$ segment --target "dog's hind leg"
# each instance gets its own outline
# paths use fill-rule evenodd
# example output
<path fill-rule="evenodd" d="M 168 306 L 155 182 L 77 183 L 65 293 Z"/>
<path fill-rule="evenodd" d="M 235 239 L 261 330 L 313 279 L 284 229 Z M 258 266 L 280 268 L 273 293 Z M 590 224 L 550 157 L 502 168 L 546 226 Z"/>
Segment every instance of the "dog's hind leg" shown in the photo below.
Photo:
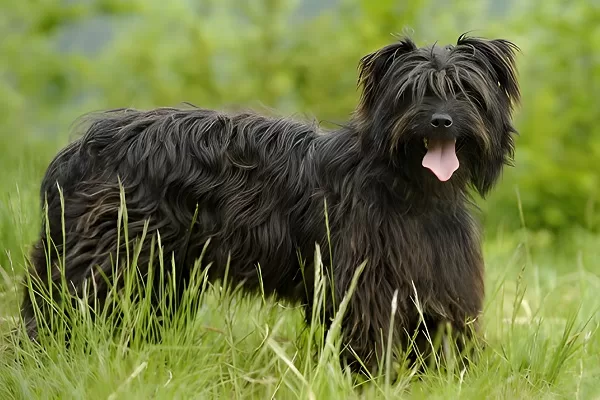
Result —
<path fill-rule="evenodd" d="M 81 185 L 79 191 L 64 198 L 64 212 L 60 202 L 53 201 L 48 203 L 48 229 L 44 230 L 32 253 L 33 266 L 30 275 L 34 292 L 26 294 L 22 307 L 22 313 L 29 336 L 33 339 L 37 337 L 39 320 L 35 314 L 35 306 L 40 309 L 42 319 L 47 321 L 56 305 L 66 300 L 64 295 L 70 296 L 73 303 L 82 298 L 87 301 L 87 305 L 96 305 L 94 311 L 101 311 L 113 286 L 118 292 L 124 285 L 123 273 L 128 268 L 133 270 L 132 259 L 137 258 L 135 273 L 144 279 L 148 276 L 151 253 L 152 235 L 160 230 L 165 257 L 169 254 L 173 227 L 156 217 L 156 207 L 144 195 L 133 190 L 124 204 L 119 185 Z M 145 231 L 147 235 L 143 242 L 139 242 Z M 169 265 L 167 257 L 165 264 Z"/>

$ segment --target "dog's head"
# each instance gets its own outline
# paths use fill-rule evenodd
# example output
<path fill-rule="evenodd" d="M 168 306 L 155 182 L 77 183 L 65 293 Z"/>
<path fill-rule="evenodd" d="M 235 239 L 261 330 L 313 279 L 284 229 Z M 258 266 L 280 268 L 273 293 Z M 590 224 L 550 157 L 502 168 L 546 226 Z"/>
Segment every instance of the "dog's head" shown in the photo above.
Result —
<path fill-rule="evenodd" d="M 515 68 L 516 45 L 503 39 L 488 40 L 461 35 L 455 45 L 418 48 L 413 41 L 405 38 L 364 57 L 360 63 L 359 81 L 363 89 L 361 100 L 356 113 L 356 119 L 365 137 L 365 144 L 375 151 L 406 167 L 406 162 L 418 165 L 407 165 L 411 171 L 425 172 L 424 179 L 434 179 L 440 184 L 452 185 L 451 181 L 470 182 L 483 197 L 494 184 L 504 165 L 512 159 L 514 147 L 513 135 L 517 133 L 512 122 L 513 107 L 521 100 Z"/>

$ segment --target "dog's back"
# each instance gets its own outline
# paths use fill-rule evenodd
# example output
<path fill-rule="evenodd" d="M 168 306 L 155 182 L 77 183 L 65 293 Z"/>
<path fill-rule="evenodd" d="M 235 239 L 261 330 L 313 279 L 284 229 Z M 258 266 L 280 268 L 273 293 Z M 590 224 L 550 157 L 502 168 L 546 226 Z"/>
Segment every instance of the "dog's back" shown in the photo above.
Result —
<path fill-rule="evenodd" d="M 40 239 L 32 252 L 34 276 L 45 277 L 49 260 L 54 283 L 61 279 L 56 265 L 65 254 L 67 281 L 77 289 L 93 275 L 95 266 L 111 277 L 111 257 L 122 244 L 118 243 L 118 222 L 123 204 L 127 209 L 129 238 L 141 235 L 147 220 L 150 235 L 159 230 L 165 254 L 174 253 L 185 277 L 186 270 L 201 253 L 204 242 L 211 237 L 211 252 L 216 278 L 223 275 L 229 251 L 239 260 L 232 260 L 233 275 L 242 278 L 255 272 L 253 261 L 268 259 L 274 264 L 295 264 L 294 240 L 291 226 L 293 219 L 288 213 L 300 213 L 306 206 L 307 177 L 310 173 L 305 164 L 318 133 L 315 125 L 283 118 L 266 117 L 250 113 L 228 114 L 212 110 L 161 108 L 148 111 L 120 109 L 92 115 L 88 118 L 82 135 L 63 149 L 51 162 L 41 185 L 42 204 L 47 203 L 49 238 L 43 226 Z M 286 283 L 297 284 L 276 268 L 270 268 L 274 272 L 261 277 L 267 290 L 281 289 Z M 26 298 L 23 307 L 31 331 L 35 330 L 31 302 Z M 56 247 L 47 261 L 47 246 L 49 239 Z M 144 263 L 149 255 L 147 250 L 141 255 L 140 264 Z M 196 212 L 196 224 L 189 230 Z M 289 222 L 281 227 L 282 218 Z"/>

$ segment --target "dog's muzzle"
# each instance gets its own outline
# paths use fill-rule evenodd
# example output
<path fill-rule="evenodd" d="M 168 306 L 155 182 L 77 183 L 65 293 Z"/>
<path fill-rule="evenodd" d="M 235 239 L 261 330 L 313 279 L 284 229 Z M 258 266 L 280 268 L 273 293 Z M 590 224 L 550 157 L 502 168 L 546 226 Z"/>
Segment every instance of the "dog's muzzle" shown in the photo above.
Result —
<path fill-rule="evenodd" d="M 434 113 L 431 119 L 432 133 L 431 137 L 425 139 L 425 144 L 427 152 L 422 161 L 422 166 L 432 171 L 440 181 L 444 182 L 450 179 L 453 174 L 459 167 L 459 161 L 456 154 L 456 139 L 448 137 L 445 133 L 453 125 L 453 121 L 450 115 L 442 113 Z"/>

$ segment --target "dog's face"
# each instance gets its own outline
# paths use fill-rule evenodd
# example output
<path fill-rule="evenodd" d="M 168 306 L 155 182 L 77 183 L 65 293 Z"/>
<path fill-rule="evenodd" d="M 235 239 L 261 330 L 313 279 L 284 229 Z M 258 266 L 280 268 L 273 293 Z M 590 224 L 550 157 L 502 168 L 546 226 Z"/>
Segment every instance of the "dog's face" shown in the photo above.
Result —
<path fill-rule="evenodd" d="M 513 136 L 516 132 L 512 123 L 513 106 L 519 102 L 520 95 L 515 69 L 516 45 L 504 40 L 487 40 L 462 36 L 458 40 L 455 46 L 418 48 L 410 39 L 403 39 L 363 58 L 360 65 L 360 82 L 363 87 L 361 102 L 357 110 L 357 119 L 368 137 L 367 144 L 393 162 L 412 163 L 409 170 L 426 173 L 425 179 L 436 179 L 440 184 L 471 183 L 483 197 L 494 184 L 504 164 L 509 162 L 513 152 Z"/>

